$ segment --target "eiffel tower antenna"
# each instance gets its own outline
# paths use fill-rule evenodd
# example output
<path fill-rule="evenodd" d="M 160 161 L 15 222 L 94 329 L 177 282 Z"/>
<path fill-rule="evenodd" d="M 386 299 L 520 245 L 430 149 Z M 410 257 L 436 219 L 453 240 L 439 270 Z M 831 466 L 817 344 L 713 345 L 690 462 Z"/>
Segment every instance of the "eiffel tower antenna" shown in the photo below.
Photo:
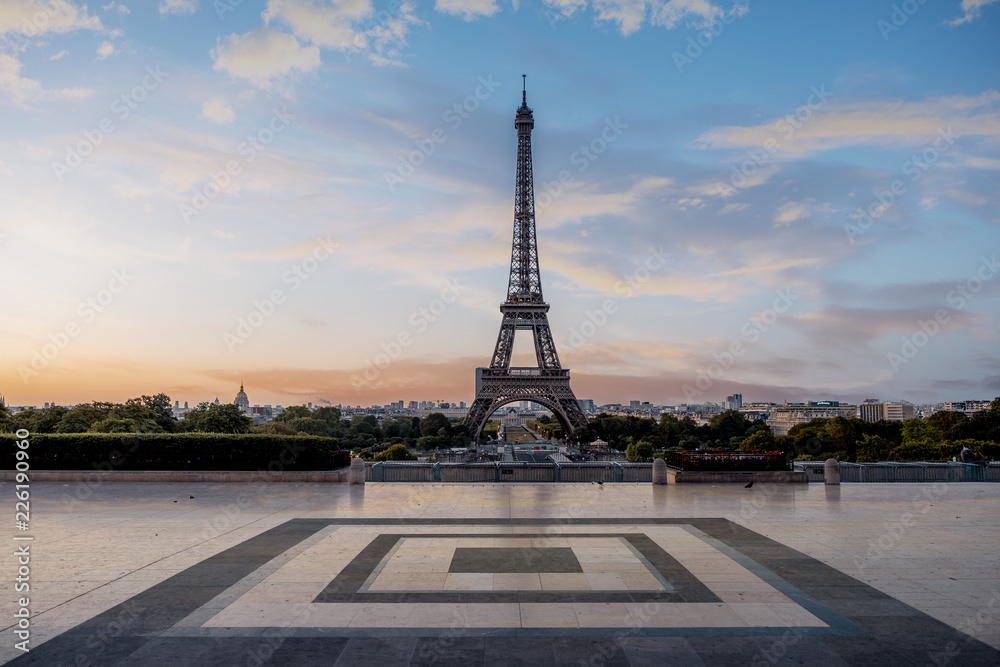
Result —
<path fill-rule="evenodd" d="M 534 126 L 533 111 L 526 105 L 526 75 L 523 75 L 522 106 L 516 110 L 514 123 L 518 139 L 515 188 L 514 223 L 509 282 L 505 301 L 500 306 L 503 320 L 489 368 L 476 368 L 476 397 L 464 422 L 471 437 L 478 441 L 484 426 L 494 411 L 507 404 L 519 401 L 533 401 L 551 410 L 563 427 L 564 436 L 588 422 L 569 384 L 569 370 L 561 367 L 547 319 L 548 305 L 543 299 L 537 251 L 531 148 L 531 133 Z M 532 331 L 537 367 L 510 367 L 515 334 L 519 330 Z"/>

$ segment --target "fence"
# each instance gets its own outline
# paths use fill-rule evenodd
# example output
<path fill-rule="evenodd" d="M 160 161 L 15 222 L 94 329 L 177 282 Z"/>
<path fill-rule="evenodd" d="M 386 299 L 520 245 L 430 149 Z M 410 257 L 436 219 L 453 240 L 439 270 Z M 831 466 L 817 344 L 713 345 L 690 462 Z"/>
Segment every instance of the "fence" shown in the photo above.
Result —
<path fill-rule="evenodd" d="M 855 463 L 839 462 L 841 482 L 884 483 L 907 482 L 1000 482 L 1000 464 L 979 465 L 956 462 L 933 463 L 929 462 L 905 463 Z M 825 480 L 823 462 L 794 462 L 794 469 L 806 471 L 809 482 L 821 482 Z"/>
<path fill-rule="evenodd" d="M 469 463 L 380 462 L 366 465 L 366 481 L 379 482 L 554 482 L 652 482 L 652 463 L 590 462 L 577 463 L 559 462 L 544 463 L 526 462 Z"/>

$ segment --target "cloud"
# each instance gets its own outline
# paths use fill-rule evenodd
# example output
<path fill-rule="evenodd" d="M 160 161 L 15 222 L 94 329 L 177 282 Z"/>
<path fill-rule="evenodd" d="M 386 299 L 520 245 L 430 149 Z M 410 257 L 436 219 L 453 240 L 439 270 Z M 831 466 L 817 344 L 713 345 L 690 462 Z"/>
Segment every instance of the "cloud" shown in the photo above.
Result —
<path fill-rule="evenodd" d="M 102 30 L 100 19 L 87 13 L 86 5 L 77 5 L 66 0 L 4 0 L 0 5 L 0 35 L 15 32 L 27 37 L 36 37 L 50 32 L 57 33 L 65 33 L 77 30 Z"/>
<path fill-rule="evenodd" d="M 70 53 L 66 50 L 63 50 L 50 56 L 49 61 L 56 61 L 61 59 Z"/>
<path fill-rule="evenodd" d="M 370 0 L 347 0 L 340 2 L 329 0 L 269 0 L 263 16 L 265 24 L 281 24 L 290 28 L 295 37 L 305 43 L 325 49 L 335 50 L 350 55 L 355 54 L 367 56 L 375 65 L 403 65 L 397 58 L 399 49 L 406 45 L 406 37 L 411 26 L 422 22 L 416 17 L 414 1 L 404 0 L 386 10 L 376 12 Z"/>
<path fill-rule="evenodd" d="M 355 40 L 358 35 L 355 30 L 355 24 L 372 16 L 374 9 L 370 0 L 347 0 L 339 2 L 316 0 L 269 0 L 263 15 L 266 24 L 276 20 L 290 27 L 297 38 L 323 48 L 342 50 L 355 46 Z"/>
<path fill-rule="evenodd" d="M 802 202 L 789 201 L 783 204 L 777 209 L 774 220 L 774 227 L 779 227 L 790 224 L 798 220 L 810 217 L 812 212 L 812 208 L 809 204 Z"/>
<path fill-rule="evenodd" d="M 617 24 L 618 28 L 623 36 L 627 36 L 641 29 L 647 19 L 650 25 L 673 29 L 683 22 L 689 21 L 696 27 L 703 27 L 727 15 L 726 9 L 708 0 L 628 0 L 592 0 L 591 5 L 597 21 Z M 545 0 L 545 5 L 555 9 L 564 16 L 570 17 L 588 6 L 587 0 Z M 732 16 L 741 16 L 749 10 L 746 2 L 734 4 L 728 14 Z M 450 4 L 463 5 L 480 5 L 495 4 L 484 0 L 476 1 L 448 0 Z M 439 9 L 444 0 L 438 0 Z"/>
<path fill-rule="evenodd" d="M 107 58 L 115 53 L 115 48 L 109 41 L 105 41 L 97 48 L 97 60 L 101 61 Z"/>
<path fill-rule="evenodd" d="M 460 16 L 467 21 L 471 21 L 483 17 L 489 17 L 501 11 L 495 0 L 435 0 L 435 10 L 441 13 Z"/>
<path fill-rule="evenodd" d="M 965 13 L 961 16 L 946 22 L 949 25 L 953 26 L 971 22 L 979 17 L 983 8 L 989 5 L 996 3 L 1000 0 L 962 0 L 961 5 L 961 9 Z"/>
<path fill-rule="evenodd" d="M 693 143 L 694 147 L 704 149 L 736 149 L 763 146 L 767 140 L 778 140 L 781 156 L 798 157 L 851 146 L 908 147 L 925 145 L 933 141 L 943 132 L 959 137 L 986 137 L 1000 142 L 1000 92 L 989 90 L 977 96 L 957 95 L 910 102 L 902 101 L 872 101 L 836 105 L 829 103 L 794 130 L 781 119 L 754 126 L 726 126 L 714 128 L 700 135 Z"/>
<path fill-rule="evenodd" d="M 216 71 L 223 71 L 234 77 L 244 79 L 260 89 L 272 90 L 277 80 L 290 75 L 293 71 L 308 72 L 316 70 L 320 64 L 320 49 L 315 46 L 303 46 L 293 35 L 271 28 L 262 28 L 243 35 L 232 34 L 219 43 L 211 53 Z"/>
<path fill-rule="evenodd" d="M 683 20 L 695 17 L 700 18 L 699 25 L 707 25 L 720 18 L 725 12 L 718 6 L 713 4 L 707 0 L 670 0 L 652 14 L 651 21 L 652 25 L 662 25 L 668 29 L 672 29 Z"/>
<path fill-rule="evenodd" d="M 22 63 L 12 56 L 0 53 L 0 95 L 20 107 L 26 107 L 31 104 L 43 101 L 57 99 L 85 99 L 93 94 L 93 90 L 79 87 L 45 90 L 38 80 L 21 77 Z"/>
<path fill-rule="evenodd" d="M 159 7 L 159 11 L 161 15 L 176 14 L 194 14 L 198 8 L 198 0 L 160 0 Z"/>
<path fill-rule="evenodd" d="M 230 104 L 226 101 L 224 97 L 219 96 L 205 102 L 202 107 L 201 117 L 214 123 L 222 125 L 231 123 L 235 120 L 236 115 Z"/>

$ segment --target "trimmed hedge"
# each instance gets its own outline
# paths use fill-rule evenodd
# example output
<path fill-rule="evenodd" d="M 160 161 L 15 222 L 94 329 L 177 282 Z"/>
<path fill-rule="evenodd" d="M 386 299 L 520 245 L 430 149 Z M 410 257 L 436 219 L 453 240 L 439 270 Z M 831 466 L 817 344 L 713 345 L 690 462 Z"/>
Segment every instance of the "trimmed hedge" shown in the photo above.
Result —
<path fill-rule="evenodd" d="M 28 450 L 30 470 L 138 470 L 247 471 L 306 471 L 338 469 L 350 465 L 350 452 L 340 450 L 337 439 L 328 437 L 261 434 L 184 433 L 178 434 L 132 434 L 79 433 L 75 434 L 39 434 L 31 436 Z M 16 438 L 14 434 L 0 434 L 0 444 L 7 453 L 5 470 L 15 469 Z"/>

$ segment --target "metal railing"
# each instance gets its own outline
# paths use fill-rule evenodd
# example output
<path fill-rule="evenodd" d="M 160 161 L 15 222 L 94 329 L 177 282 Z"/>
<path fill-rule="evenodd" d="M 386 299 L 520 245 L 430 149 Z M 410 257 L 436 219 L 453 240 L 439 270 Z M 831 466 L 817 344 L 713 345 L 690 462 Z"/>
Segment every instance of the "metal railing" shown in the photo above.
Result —
<path fill-rule="evenodd" d="M 457 483 L 544 482 L 652 482 L 652 463 L 594 462 L 499 462 L 477 463 L 396 462 L 366 463 L 366 481 L 377 482 L 453 482 Z"/>
<path fill-rule="evenodd" d="M 839 467 L 841 482 L 882 483 L 907 482 L 1000 482 L 1000 464 L 983 465 L 954 462 L 877 463 L 856 463 L 840 462 Z M 808 462 L 796 461 L 793 469 L 806 471 L 809 482 L 825 482 L 824 462 Z"/>

